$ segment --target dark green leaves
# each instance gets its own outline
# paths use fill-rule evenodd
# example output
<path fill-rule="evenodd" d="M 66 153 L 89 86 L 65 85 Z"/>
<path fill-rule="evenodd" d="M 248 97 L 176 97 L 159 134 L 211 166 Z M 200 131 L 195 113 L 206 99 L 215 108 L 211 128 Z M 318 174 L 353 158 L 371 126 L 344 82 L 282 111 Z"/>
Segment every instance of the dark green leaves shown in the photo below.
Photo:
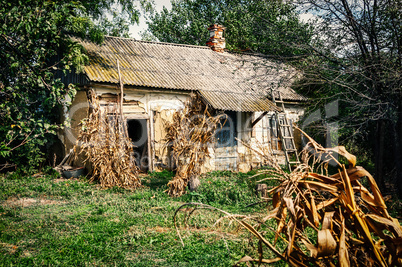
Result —
<path fill-rule="evenodd" d="M 74 86 L 66 86 L 59 80 L 54 78 L 56 69 L 66 73 L 73 69 L 80 72 L 88 60 L 82 47 L 71 40 L 70 36 L 89 37 L 92 41 L 102 43 L 103 35 L 111 32 L 115 35 L 121 36 L 128 31 L 128 23 L 139 20 L 136 1 L 123 0 L 79 1 L 64 0 L 56 1 L 48 1 L 30 0 L 20 1 L 0 0 L 0 141 L 0 170 L 5 163 L 12 163 L 15 167 L 27 166 L 26 171 L 33 171 L 43 160 L 45 144 L 50 144 L 55 137 L 55 133 L 62 123 L 62 106 L 67 95 L 73 96 L 75 92 Z M 96 23 L 108 12 L 110 8 L 115 6 L 122 9 L 123 13 L 116 13 L 115 21 L 110 22 L 107 28 Z"/>
<path fill-rule="evenodd" d="M 293 5 L 284 3 L 280 1 L 247 1 L 239 0 L 227 1 L 223 0 L 219 1 L 211 0 L 182 0 L 173 2 L 171 11 L 165 9 L 158 13 L 154 13 L 150 15 L 148 24 L 150 32 L 161 41 L 199 45 L 205 45 L 209 35 L 207 29 L 209 25 L 216 23 L 224 25 L 227 29 L 225 35 L 227 48 L 231 50 L 249 50 L 272 55 L 289 56 L 299 55 L 305 53 L 302 49 L 295 46 L 296 45 L 309 43 L 311 33 L 308 27 L 299 21 L 298 15 Z"/>

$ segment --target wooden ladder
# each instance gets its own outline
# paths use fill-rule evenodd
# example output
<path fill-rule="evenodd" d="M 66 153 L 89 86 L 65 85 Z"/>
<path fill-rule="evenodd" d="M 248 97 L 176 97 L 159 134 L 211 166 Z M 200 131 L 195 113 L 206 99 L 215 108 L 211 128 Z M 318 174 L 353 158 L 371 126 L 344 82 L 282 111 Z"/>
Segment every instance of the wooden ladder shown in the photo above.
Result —
<path fill-rule="evenodd" d="M 276 111 L 275 114 L 279 135 L 279 137 L 282 143 L 282 150 L 284 151 L 286 163 L 290 171 L 292 171 L 292 166 L 296 166 L 300 164 L 299 156 L 298 155 L 296 146 L 294 141 L 293 128 L 291 124 L 286 115 L 285 110 L 284 102 L 281 95 L 279 91 L 271 90 L 271 94 L 273 102 L 278 106 L 279 103 L 281 111 Z M 277 93 L 279 100 L 275 97 L 275 93 Z"/>

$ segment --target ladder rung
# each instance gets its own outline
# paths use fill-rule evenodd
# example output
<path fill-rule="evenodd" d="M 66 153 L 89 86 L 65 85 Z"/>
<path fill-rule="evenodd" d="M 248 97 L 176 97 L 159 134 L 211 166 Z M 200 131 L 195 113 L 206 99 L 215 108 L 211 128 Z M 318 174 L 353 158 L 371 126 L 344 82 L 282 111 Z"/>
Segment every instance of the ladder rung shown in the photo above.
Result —
<path fill-rule="evenodd" d="M 282 127 L 290 127 L 292 125 L 284 124 L 278 124 Z"/>
<path fill-rule="evenodd" d="M 298 161 L 293 161 L 289 162 L 289 164 L 300 164 L 300 162 Z"/>
<path fill-rule="evenodd" d="M 291 136 L 283 136 L 284 139 L 293 139 L 293 137 Z"/>

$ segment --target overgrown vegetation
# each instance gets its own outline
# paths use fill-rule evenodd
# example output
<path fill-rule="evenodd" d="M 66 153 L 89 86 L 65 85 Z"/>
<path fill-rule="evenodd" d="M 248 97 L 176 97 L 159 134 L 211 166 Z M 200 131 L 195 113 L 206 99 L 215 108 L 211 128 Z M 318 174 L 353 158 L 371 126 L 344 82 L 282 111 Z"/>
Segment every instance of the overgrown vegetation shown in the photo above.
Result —
<path fill-rule="evenodd" d="M 298 66 L 304 73 L 304 79 L 300 83 L 300 91 L 313 99 L 315 103 L 312 112 L 317 112 L 317 107 L 321 108 L 322 114 L 316 114 L 316 122 L 313 126 L 318 126 L 329 135 L 335 125 L 339 125 L 339 141 L 353 149 L 356 154 L 366 154 L 368 158 L 374 165 L 374 175 L 379 185 L 382 190 L 398 189 L 400 197 L 402 197 L 402 88 L 402 49 L 401 34 L 402 24 L 401 1 L 390 1 L 386 0 L 374 1 L 369 0 L 355 1 L 308 0 L 300 2 L 300 9 L 315 15 L 312 25 L 315 27 L 313 41 L 308 49 L 310 55 L 301 60 Z M 337 100 L 338 109 L 332 111 L 327 104 Z M 394 185 L 385 187 L 387 182 Z M 323 136 L 322 130 L 317 136 Z"/>
<path fill-rule="evenodd" d="M 232 214 L 224 210 L 202 203 L 187 203 L 178 208 L 175 214 L 175 224 L 181 239 L 179 221 L 184 221 L 185 226 L 197 209 L 210 209 L 225 215 L 213 224 L 214 226 L 225 220 L 242 226 L 255 236 L 259 242 L 258 253 L 258 259 L 246 255 L 239 262 L 256 262 L 269 264 L 284 261 L 293 266 L 402 266 L 401 246 L 399 241 L 402 237 L 402 228 L 399 221 L 391 216 L 384 199 L 373 177 L 362 166 L 356 166 L 356 157 L 346 151 L 344 147 L 324 148 L 303 132 L 309 142 L 303 151 L 302 163 L 290 173 L 283 171 L 279 165 L 274 165 L 274 169 L 260 171 L 256 176 L 263 174 L 269 176 L 258 181 L 263 182 L 275 180 L 281 183 L 268 191 L 272 201 L 273 209 L 258 216 L 252 215 Z M 335 165 L 339 169 L 333 175 L 328 172 L 328 164 Z M 342 165 L 334 154 L 341 156 L 347 160 L 348 166 Z M 273 158 L 273 154 L 264 154 L 267 159 Z M 366 176 L 365 186 L 359 181 Z"/>
<path fill-rule="evenodd" d="M 68 125 L 62 125 L 61 110 L 69 104 L 67 100 L 75 96 L 75 86 L 63 84 L 59 78 L 61 73 L 67 73 L 73 69 L 79 72 L 87 59 L 82 47 L 71 40 L 70 35 L 89 38 L 90 40 L 98 43 L 102 42 L 104 34 L 123 35 L 127 34 L 129 23 L 138 22 L 138 2 L 144 7 L 148 7 L 148 1 L 105 0 L 99 1 L 72 1 L 68 0 L 54 1 L 20 1 L 0 0 L 0 7 L 0 118 L 0 169 L 16 170 L 26 173 L 33 173 L 46 159 L 45 152 L 56 138 L 56 131 Z M 108 19 L 107 14 L 111 15 L 112 20 Z M 114 11 L 120 7 L 119 13 Z"/>
<path fill-rule="evenodd" d="M 249 175 L 226 172 L 216 172 L 207 174 L 202 180 L 197 192 L 191 193 L 178 198 L 171 198 L 164 191 L 168 188 L 167 183 L 175 174 L 165 171 L 161 173 L 152 173 L 141 180 L 145 187 L 134 192 L 120 188 L 100 189 L 98 185 L 90 183 L 85 180 L 76 180 L 56 179 L 50 176 L 40 177 L 22 177 L 17 174 L 0 177 L 0 260 L 3 265 L 62 265 L 66 266 L 77 265 L 122 265 L 147 266 L 231 266 L 245 255 L 253 255 L 248 239 L 249 235 L 241 231 L 227 233 L 224 228 L 209 228 L 211 224 L 219 218 L 219 213 L 200 213 L 190 224 L 198 223 L 199 228 L 182 232 L 185 247 L 182 246 L 173 225 L 173 215 L 176 209 L 185 202 L 192 201 L 207 203 L 235 213 L 247 214 L 257 212 L 259 208 L 246 206 L 259 200 L 252 191 L 255 181 Z"/>
<path fill-rule="evenodd" d="M 308 172 L 313 170 L 302 166 L 291 173 L 283 172 L 280 167 L 245 174 L 223 171 L 204 174 L 198 190 L 173 199 L 167 195 L 168 183 L 175 174 L 171 172 L 152 173 L 142 178 L 143 187 L 133 191 L 118 187 L 104 189 L 83 179 L 60 179 L 55 172 L 36 177 L 23 177 L 16 173 L 0 176 L 0 261 L 7 265 L 78 265 L 189 266 L 231 266 L 235 264 L 243 266 L 249 262 L 260 262 L 285 267 L 287 262 L 298 265 L 327 264 L 335 259 L 348 266 L 349 261 L 358 265 L 369 258 L 381 264 L 381 254 L 391 263 L 400 259 L 396 251 L 399 244 L 395 238 L 401 233 L 399 223 L 389 215 L 400 216 L 401 203 L 395 200 L 388 209 L 372 177 L 360 167 L 354 167 L 355 158 L 339 147 L 337 152 L 349 159 L 349 168 L 342 170 L 340 174 L 331 176 Z M 264 182 L 272 194 L 272 205 L 255 194 L 255 185 Z M 320 155 L 332 150 L 325 150 L 312 140 L 311 145 Z M 364 176 L 370 177 L 367 181 L 358 182 Z M 267 157 L 267 163 L 276 161 Z M 317 170 L 325 170 L 325 166 Z"/>

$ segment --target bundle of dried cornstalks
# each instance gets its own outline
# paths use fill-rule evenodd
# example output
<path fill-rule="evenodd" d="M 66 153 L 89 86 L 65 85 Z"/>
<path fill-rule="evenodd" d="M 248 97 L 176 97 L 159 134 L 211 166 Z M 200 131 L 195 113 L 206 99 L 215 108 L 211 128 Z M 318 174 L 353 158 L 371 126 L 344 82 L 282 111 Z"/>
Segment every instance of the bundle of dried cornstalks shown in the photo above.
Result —
<path fill-rule="evenodd" d="M 272 196 L 273 209 L 258 220 L 232 218 L 259 239 L 258 258 L 254 259 L 248 256 L 244 257 L 240 262 L 248 262 L 271 263 L 283 260 L 294 266 L 402 266 L 402 229 L 398 220 L 389 215 L 386 204 L 374 179 L 364 168 L 356 165 L 356 157 L 346 151 L 345 147 L 324 148 L 303 132 L 309 142 L 303 152 L 304 163 L 290 173 L 286 173 L 277 166 L 273 169 L 261 171 L 259 175 L 268 175 L 268 178 L 260 179 L 260 183 L 267 179 L 276 179 L 281 182 L 267 192 Z M 268 259 L 264 258 L 262 249 L 264 245 L 275 254 L 275 258 Z M 338 173 L 329 176 L 327 167 L 329 163 L 338 167 Z M 275 232 L 274 240 L 268 240 L 268 228 Z M 348 163 L 347 167 L 338 160 L 337 156 L 346 159 Z M 312 171 L 317 169 L 323 171 L 319 173 Z M 269 227 L 274 223 L 276 229 Z M 271 155 L 264 155 L 268 160 Z"/>
<path fill-rule="evenodd" d="M 82 122 L 80 133 L 75 146 L 74 150 L 85 155 L 85 160 L 90 162 L 92 169 L 91 181 L 98 180 L 103 188 L 107 188 L 116 186 L 126 188 L 134 189 L 139 187 L 141 183 L 138 177 L 138 169 L 135 164 L 133 148 L 131 140 L 127 135 L 125 122 L 120 113 L 119 103 L 114 103 L 104 108 L 101 108 L 98 99 L 93 91 L 89 91 L 91 111 L 88 118 Z"/>
<path fill-rule="evenodd" d="M 274 243 L 266 245 L 274 247 L 278 238 L 284 239 L 287 244 L 286 250 L 281 253 L 277 250 L 277 256 L 287 261 L 292 265 L 305 266 L 312 264 L 319 266 L 378 266 L 389 266 L 402 265 L 402 229 L 397 219 L 393 218 L 388 214 L 385 202 L 373 177 L 363 168 L 356 165 L 356 157 L 347 152 L 342 146 L 329 149 L 325 149 L 303 132 L 309 142 L 303 152 L 304 164 L 291 173 L 280 173 L 285 179 L 277 186 L 271 189 L 273 210 L 266 216 L 265 220 L 272 218 L 277 220 L 277 226 Z M 327 166 L 329 162 L 339 167 L 338 174 L 328 175 Z M 348 162 L 347 168 L 337 160 L 336 155 L 343 156 Z M 318 174 L 312 171 L 318 160 L 322 161 L 318 165 L 322 172 Z M 363 176 L 367 178 L 368 189 L 360 181 Z M 249 231 L 255 231 L 254 227 L 247 225 Z M 267 242 L 263 237 L 259 236 L 263 243 Z"/>
<path fill-rule="evenodd" d="M 190 180 L 197 179 L 202 165 L 209 156 L 208 145 L 214 141 L 215 132 L 220 123 L 221 118 L 226 115 L 212 116 L 207 107 L 198 96 L 192 96 L 190 100 L 185 104 L 185 108 L 174 113 L 172 122 L 165 122 L 165 128 L 167 133 L 166 138 L 167 145 L 171 146 L 173 156 L 176 162 L 177 169 L 175 177 L 168 183 L 169 189 L 169 195 L 177 197 L 185 193 L 187 185 Z"/>

